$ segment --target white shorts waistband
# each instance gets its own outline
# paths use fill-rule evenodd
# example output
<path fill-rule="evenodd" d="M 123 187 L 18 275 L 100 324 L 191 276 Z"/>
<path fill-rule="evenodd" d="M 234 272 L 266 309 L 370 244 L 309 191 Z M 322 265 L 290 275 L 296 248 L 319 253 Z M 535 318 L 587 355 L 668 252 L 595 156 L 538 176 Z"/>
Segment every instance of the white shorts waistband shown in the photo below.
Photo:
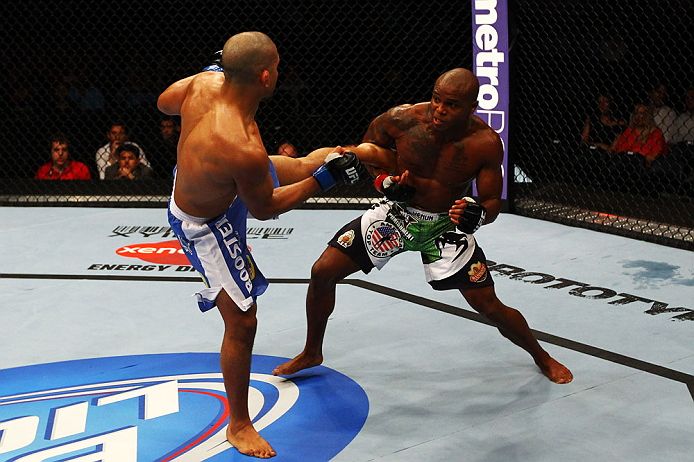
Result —
<path fill-rule="evenodd" d="M 207 218 L 202 218 L 193 216 L 186 213 L 179 208 L 175 202 L 173 191 L 170 199 L 169 208 L 173 216 L 177 218 L 182 221 L 199 224 L 202 224 L 207 222 L 211 219 Z"/>
<path fill-rule="evenodd" d="M 406 209 L 408 213 L 409 213 L 416 218 L 421 221 L 430 222 L 434 222 L 444 216 L 448 216 L 448 213 L 437 213 L 425 211 L 411 206 L 408 206 Z"/>

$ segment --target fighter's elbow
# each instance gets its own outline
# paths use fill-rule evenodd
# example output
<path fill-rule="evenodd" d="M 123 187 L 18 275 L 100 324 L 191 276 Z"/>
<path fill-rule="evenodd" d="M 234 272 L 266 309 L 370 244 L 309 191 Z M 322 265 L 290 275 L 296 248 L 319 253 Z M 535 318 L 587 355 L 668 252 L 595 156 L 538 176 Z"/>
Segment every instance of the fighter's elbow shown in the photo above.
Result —
<path fill-rule="evenodd" d="M 163 92 L 157 100 L 157 109 L 161 112 L 167 115 L 180 115 L 180 104 L 177 104 L 167 92 Z"/>
<path fill-rule="evenodd" d="M 178 115 L 172 110 L 173 109 L 164 102 L 160 98 L 157 102 L 157 109 L 161 112 L 167 115 Z"/>
<path fill-rule="evenodd" d="M 278 215 L 278 213 L 276 213 L 272 210 L 264 208 L 249 208 L 249 212 L 253 218 L 263 221 L 272 219 Z"/>

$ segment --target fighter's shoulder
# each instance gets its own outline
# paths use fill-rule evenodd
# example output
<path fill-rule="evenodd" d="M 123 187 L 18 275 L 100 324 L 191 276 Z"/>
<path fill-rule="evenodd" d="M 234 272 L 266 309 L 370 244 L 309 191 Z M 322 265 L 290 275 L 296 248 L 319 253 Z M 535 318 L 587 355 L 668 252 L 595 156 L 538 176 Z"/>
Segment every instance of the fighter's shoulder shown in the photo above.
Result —
<path fill-rule="evenodd" d="M 497 157 L 503 157 L 503 144 L 501 138 L 498 133 L 487 124 L 480 118 L 473 115 L 474 133 L 473 139 L 477 149 L 488 154 L 488 156 Z"/>
<path fill-rule="evenodd" d="M 476 137 L 481 140 L 489 142 L 496 142 L 500 141 L 500 137 L 498 133 L 479 117 L 475 115 L 472 115 L 473 132 Z"/>
<path fill-rule="evenodd" d="M 401 104 L 393 107 L 385 113 L 395 117 L 413 117 L 417 114 L 423 111 L 426 107 L 426 103 L 408 104 Z"/>
<path fill-rule="evenodd" d="M 223 74 L 215 72 L 202 72 L 194 75 L 188 86 L 188 95 L 196 94 L 197 95 L 202 94 L 207 95 L 217 89 L 223 83 L 224 79 Z"/>
<path fill-rule="evenodd" d="M 417 122 L 421 109 L 419 104 L 404 104 L 395 106 L 390 109 L 381 116 L 383 120 L 396 126 L 402 128 L 410 124 L 413 124 Z"/>

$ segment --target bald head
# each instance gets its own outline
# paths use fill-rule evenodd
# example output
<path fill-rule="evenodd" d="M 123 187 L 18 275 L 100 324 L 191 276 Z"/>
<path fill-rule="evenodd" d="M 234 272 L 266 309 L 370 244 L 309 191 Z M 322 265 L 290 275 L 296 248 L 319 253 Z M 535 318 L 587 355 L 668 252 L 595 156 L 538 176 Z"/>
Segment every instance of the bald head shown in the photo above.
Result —
<path fill-rule="evenodd" d="M 224 44 L 222 55 L 222 66 L 227 80 L 243 83 L 253 82 L 265 70 L 270 69 L 279 58 L 275 44 L 268 36 L 260 32 L 243 32 L 233 36 Z"/>
<path fill-rule="evenodd" d="M 473 102 L 477 100 L 479 91 L 479 81 L 473 72 L 463 68 L 456 68 L 448 71 L 441 75 L 437 80 L 435 84 L 435 88 L 446 88 L 447 91 L 457 93 L 459 96 L 468 101 Z"/>

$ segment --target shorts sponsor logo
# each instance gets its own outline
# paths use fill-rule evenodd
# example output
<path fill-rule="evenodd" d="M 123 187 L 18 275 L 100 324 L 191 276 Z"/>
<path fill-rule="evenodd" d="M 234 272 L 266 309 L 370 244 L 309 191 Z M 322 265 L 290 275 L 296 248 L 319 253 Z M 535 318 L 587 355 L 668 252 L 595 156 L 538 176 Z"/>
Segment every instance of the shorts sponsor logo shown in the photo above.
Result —
<path fill-rule="evenodd" d="M 251 255 L 246 255 L 248 272 L 249 274 L 250 280 L 254 280 L 256 276 L 256 271 L 252 260 L 250 256 Z"/>
<path fill-rule="evenodd" d="M 477 263 L 472 264 L 468 273 L 470 276 L 470 281 L 476 283 L 485 281 L 487 277 L 487 270 L 486 266 L 482 263 L 478 261 Z"/>
<path fill-rule="evenodd" d="M 219 370 L 219 353 L 187 353 L 116 357 L 81 360 L 0 370 L 0 459 L 21 462 L 38 462 L 43 460 L 125 462 L 148 461 L 223 461 L 238 456 L 225 437 L 228 409 L 222 376 Z M 342 450 L 359 432 L 368 415 L 368 400 L 363 390 L 356 382 L 331 369 L 320 366 L 314 381 L 309 374 L 297 382 L 272 376 L 272 369 L 287 359 L 254 355 L 249 386 L 249 410 L 255 428 L 273 445 L 279 456 L 286 455 L 295 460 L 329 460 Z M 306 435 L 321 443 L 307 445 Z"/>
<path fill-rule="evenodd" d="M 351 246 L 353 242 L 355 236 L 355 232 L 352 230 L 348 230 L 348 231 L 344 233 L 340 236 L 338 237 L 337 242 L 341 247 L 347 248 Z"/>
<path fill-rule="evenodd" d="M 408 208 L 407 211 L 414 217 L 419 221 L 430 222 L 434 222 L 439 219 L 440 215 L 436 214 L 426 214 L 421 212 L 416 209 L 412 208 Z"/>
<path fill-rule="evenodd" d="M 401 236 L 397 229 L 390 223 L 383 221 L 376 221 L 369 226 L 366 233 L 365 238 L 366 247 L 369 253 L 377 258 L 381 258 L 389 256 L 400 250 L 403 246 L 403 241 Z"/>
<path fill-rule="evenodd" d="M 244 283 L 246 290 L 250 293 L 252 286 L 251 280 L 255 277 L 255 270 L 248 255 L 246 255 L 248 261 L 245 261 L 241 247 L 240 236 L 228 220 L 226 216 L 224 216 L 214 224 L 221 237 L 221 244 L 225 245 L 229 253 L 228 264 L 232 264 L 235 269 L 239 271 L 238 276 Z M 246 263 L 250 263 L 250 267 L 246 268 Z"/>

